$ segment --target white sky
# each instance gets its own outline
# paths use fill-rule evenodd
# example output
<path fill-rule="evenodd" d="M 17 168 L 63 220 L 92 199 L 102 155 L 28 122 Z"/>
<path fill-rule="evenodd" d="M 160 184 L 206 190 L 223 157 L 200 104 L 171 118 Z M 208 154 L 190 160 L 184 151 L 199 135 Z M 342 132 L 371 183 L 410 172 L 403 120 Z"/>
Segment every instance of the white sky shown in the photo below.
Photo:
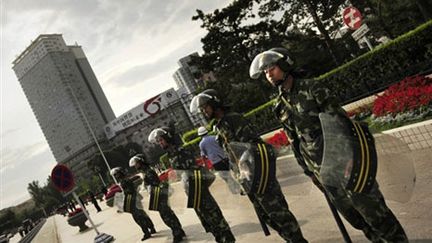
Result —
<path fill-rule="evenodd" d="M 195 51 L 202 52 L 200 40 L 207 32 L 199 27 L 201 23 L 191 20 L 197 8 L 207 12 L 227 6 L 230 0 L 214 0 L 210 1 L 190 0 L 184 1 L 166 0 L 162 1 L 154 0 L 107 0 L 103 1 L 89 0 L 72 1 L 68 0 L 1 0 L 1 6 L 1 78 L 1 122 L 0 145 L 1 149 L 0 180 L 0 209 L 15 205 L 31 198 L 27 191 L 27 184 L 36 179 L 44 186 L 47 177 L 56 163 L 32 111 L 12 69 L 12 61 L 40 34 L 62 33 L 67 45 L 72 45 L 76 42 L 81 45 L 114 111 L 117 116 L 123 113 L 149 98 L 175 85 L 172 75 L 178 67 L 177 60 Z"/>

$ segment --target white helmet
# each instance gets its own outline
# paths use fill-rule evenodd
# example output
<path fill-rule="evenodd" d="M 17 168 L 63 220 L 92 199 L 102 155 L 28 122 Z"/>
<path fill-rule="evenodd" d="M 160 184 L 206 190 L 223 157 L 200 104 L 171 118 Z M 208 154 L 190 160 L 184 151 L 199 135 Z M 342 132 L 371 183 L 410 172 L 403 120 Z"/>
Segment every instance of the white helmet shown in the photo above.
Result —
<path fill-rule="evenodd" d="M 110 172 L 110 173 L 112 176 L 116 176 L 117 174 L 122 173 L 123 175 L 123 171 L 121 167 L 114 167 L 116 168 L 112 168 Z"/>
<path fill-rule="evenodd" d="M 208 130 L 203 126 L 202 126 L 198 128 L 198 133 L 197 131 L 198 136 L 200 136 L 204 135 L 208 133 Z"/>
<path fill-rule="evenodd" d="M 132 157 L 129 161 L 129 166 L 131 167 L 135 167 L 135 165 L 139 162 L 144 163 L 144 159 L 141 157 L 136 155 Z"/>

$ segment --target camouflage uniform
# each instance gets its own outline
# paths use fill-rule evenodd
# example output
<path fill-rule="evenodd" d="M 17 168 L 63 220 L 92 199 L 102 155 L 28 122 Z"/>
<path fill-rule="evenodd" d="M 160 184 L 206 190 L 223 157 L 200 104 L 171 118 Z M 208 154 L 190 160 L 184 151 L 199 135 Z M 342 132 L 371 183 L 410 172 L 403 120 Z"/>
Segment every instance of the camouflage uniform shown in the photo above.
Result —
<path fill-rule="evenodd" d="M 282 192 L 278 181 L 276 180 L 271 181 L 267 189 L 264 194 L 251 193 L 248 195 L 257 213 L 261 219 L 279 233 L 282 238 L 288 242 L 294 242 L 296 243 L 307 242 L 303 237 L 300 227 L 294 215 L 290 211 L 287 203 Z M 242 115 L 232 112 L 228 112 L 216 125 L 219 139 L 222 139 L 223 145 L 226 151 L 229 153 L 228 142 L 263 143 L 260 138 L 252 126 Z"/>
<path fill-rule="evenodd" d="M 319 82 L 312 80 L 302 80 L 300 79 L 295 81 L 289 92 L 280 92 L 275 107 L 276 114 L 288 135 L 292 140 L 293 150 L 298 161 L 308 176 L 317 175 L 319 178 L 319 172 L 323 154 L 323 139 L 320 120 L 318 114 L 322 112 L 344 117 L 346 117 L 346 113 L 340 106 L 338 101 L 334 96 L 330 95 L 330 91 Z M 343 189 L 332 187 L 326 185 L 325 187 L 333 203 L 352 226 L 363 231 L 367 237 L 373 242 L 409 242 L 401 225 L 386 204 L 376 182 L 373 188 L 368 193 L 353 193 Z"/>
<path fill-rule="evenodd" d="M 159 202 L 158 210 L 161 217 L 164 223 L 171 229 L 173 233 L 174 239 L 177 237 L 182 238 L 182 236 L 185 236 L 185 232 L 183 230 L 178 218 L 168 204 L 168 196 L 160 198 L 164 199 Z M 147 166 L 140 170 L 144 175 L 144 185 L 154 186 L 158 186 L 168 189 L 168 182 L 161 182 L 156 172 Z"/>
<path fill-rule="evenodd" d="M 155 232 L 153 223 L 145 211 L 136 207 L 136 198 L 137 194 L 135 186 L 133 182 L 127 179 L 123 179 L 120 183 L 125 197 L 124 211 L 127 212 L 131 213 L 134 220 L 141 228 L 144 234 L 146 235 L 151 232 Z M 126 201 L 129 196 L 131 199 L 130 201 Z"/>
<path fill-rule="evenodd" d="M 231 231 L 229 226 L 222 213 L 217 203 L 211 194 L 207 187 L 205 187 L 202 197 L 202 201 L 200 209 L 195 209 L 196 213 L 200 220 L 203 226 L 207 232 L 211 232 L 214 236 L 217 242 L 235 242 L 235 238 Z M 199 169 L 199 167 L 196 163 L 193 155 L 190 151 L 183 148 L 171 147 L 168 151 L 168 157 L 173 169 L 178 170 L 184 170 L 189 173 L 196 169 Z"/>

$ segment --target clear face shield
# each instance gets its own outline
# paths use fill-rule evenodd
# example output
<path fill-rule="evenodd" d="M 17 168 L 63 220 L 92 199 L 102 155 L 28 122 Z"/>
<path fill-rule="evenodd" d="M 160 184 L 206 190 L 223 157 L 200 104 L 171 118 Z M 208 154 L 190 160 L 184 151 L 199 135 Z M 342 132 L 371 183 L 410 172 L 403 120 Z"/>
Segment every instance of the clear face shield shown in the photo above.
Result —
<path fill-rule="evenodd" d="M 249 74 L 252 79 L 258 79 L 261 74 L 267 69 L 275 65 L 279 60 L 284 58 L 285 57 L 281 54 L 277 52 L 269 50 L 261 53 L 256 56 L 252 62 L 250 66 Z"/>
<path fill-rule="evenodd" d="M 160 128 L 156 128 L 158 129 L 154 129 L 149 135 L 148 140 L 149 142 L 154 144 L 158 144 L 158 138 L 162 136 L 163 135 L 167 134 L 168 133 L 164 130 Z"/>
<path fill-rule="evenodd" d="M 190 105 L 190 112 L 193 114 L 201 113 L 202 111 L 203 106 L 207 103 L 206 102 L 212 98 L 213 97 L 207 94 L 206 94 L 201 93 L 197 95 L 193 97 L 193 98 Z"/>

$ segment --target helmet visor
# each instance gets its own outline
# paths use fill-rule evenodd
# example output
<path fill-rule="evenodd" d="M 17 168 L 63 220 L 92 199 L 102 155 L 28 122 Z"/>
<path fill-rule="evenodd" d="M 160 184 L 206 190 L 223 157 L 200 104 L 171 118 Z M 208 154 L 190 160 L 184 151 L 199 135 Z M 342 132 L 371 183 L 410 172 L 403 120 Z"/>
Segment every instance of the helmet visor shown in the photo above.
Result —
<path fill-rule="evenodd" d="M 268 68 L 276 64 L 279 60 L 284 58 L 285 57 L 281 54 L 277 52 L 269 50 L 261 53 L 256 56 L 252 62 L 250 66 L 249 74 L 252 79 L 258 79 L 262 72 L 266 70 Z"/>
<path fill-rule="evenodd" d="M 200 112 L 202 108 L 207 102 L 209 100 L 213 97 L 207 94 L 201 93 L 197 95 L 193 97 L 193 98 L 190 105 L 190 111 L 192 114 L 196 114 Z"/>
<path fill-rule="evenodd" d="M 148 141 L 152 143 L 156 143 L 155 144 L 159 141 L 156 139 L 161 136 L 166 134 L 168 133 L 164 130 L 160 128 L 156 128 L 158 129 L 155 129 L 149 134 Z"/>

